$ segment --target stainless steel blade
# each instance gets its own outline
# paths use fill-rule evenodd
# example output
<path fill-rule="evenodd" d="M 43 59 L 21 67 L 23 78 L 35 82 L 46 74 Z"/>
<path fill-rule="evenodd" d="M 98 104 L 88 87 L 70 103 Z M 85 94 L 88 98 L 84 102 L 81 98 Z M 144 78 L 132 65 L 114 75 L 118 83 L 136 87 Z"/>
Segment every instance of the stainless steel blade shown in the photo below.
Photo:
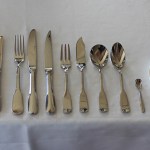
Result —
<path fill-rule="evenodd" d="M 2 68 L 2 59 L 3 47 L 3 36 L 0 36 L 0 71 Z"/>
<path fill-rule="evenodd" d="M 45 71 L 49 71 L 52 70 L 53 66 L 52 53 L 52 46 L 51 35 L 51 31 L 49 31 L 46 38 L 45 45 Z"/>
<path fill-rule="evenodd" d="M 76 60 L 77 64 L 85 64 L 86 60 L 85 59 L 85 47 L 82 37 L 78 39 L 80 40 L 77 41 L 76 48 Z"/>
<path fill-rule="evenodd" d="M 28 43 L 28 54 L 29 68 L 33 68 L 36 69 L 37 61 L 36 63 L 37 57 L 36 59 L 37 55 L 36 57 L 37 53 L 37 47 L 36 34 L 36 30 L 34 29 L 32 29 L 29 36 Z"/>

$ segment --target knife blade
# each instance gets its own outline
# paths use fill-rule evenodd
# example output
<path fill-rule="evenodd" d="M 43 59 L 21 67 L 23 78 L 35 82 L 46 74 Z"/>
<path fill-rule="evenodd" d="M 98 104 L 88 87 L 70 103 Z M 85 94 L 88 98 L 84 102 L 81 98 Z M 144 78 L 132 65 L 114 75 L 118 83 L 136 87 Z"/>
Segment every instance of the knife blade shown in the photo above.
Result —
<path fill-rule="evenodd" d="M 2 59 L 3 51 L 3 47 L 4 43 L 3 36 L 0 36 L 0 111 L 1 109 L 1 79 L 2 65 Z"/>
<path fill-rule="evenodd" d="M 51 35 L 51 31 L 49 31 L 46 38 L 45 45 L 45 65 L 46 81 L 47 86 L 46 101 L 46 112 L 50 113 L 54 113 L 56 110 L 55 104 L 55 100 L 53 90 L 53 61 L 52 56 L 53 58 L 52 53 L 52 44 Z"/>
<path fill-rule="evenodd" d="M 29 65 L 30 81 L 29 93 L 28 106 L 28 110 L 30 114 L 37 114 L 38 112 L 38 104 L 37 100 L 36 87 L 36 75 L 37 61 L 36 63 L 37 59 L 37 49 L 36 34 L 36 30 L 34 29 L 32 29 L 29 36 L 28 43 L 28 61 Z"/>
<path fill-rule="evenodd" d="M 89 108 L 88 104 L 88 100 L 84 87 L 84 76 L 83 71 L 86 65 L 85 52 L 85 45 L 82 38 L 81 36 L 77 42 L 76 47 L 76 58 L 77 68 L 80 70 L 81 74 L 81 86 L 82 84 L 81 89 L 79 107 L 80 112 L 84 113 L 87 112 L 88 112 Z"/>
<path fill-rule="evenodd" d="M 37 49 L 36 34 L 36 30 L 34 29 L 32 29 L 29 36 L 28 45 L 28 56 L 29 64 L 29 68 L 33 68 L 36 69 L 36 57 Z"/>
<path fill-rule="evenodd" d="M 76 47 L 76 58 L 77 64 L 85 64 L 86 60 L 85 59 L 85 45 L 81 36 L 77 42 Z"/>

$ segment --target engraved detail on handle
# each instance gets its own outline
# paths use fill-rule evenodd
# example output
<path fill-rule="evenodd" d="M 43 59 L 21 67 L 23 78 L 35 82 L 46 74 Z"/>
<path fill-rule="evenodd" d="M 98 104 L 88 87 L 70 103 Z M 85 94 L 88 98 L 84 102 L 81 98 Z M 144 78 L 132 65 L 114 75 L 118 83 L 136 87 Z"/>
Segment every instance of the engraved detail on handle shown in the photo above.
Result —
<path fill-rule="evenodd" d="M 30 69 L 30 84 L 29 95 L 28 106 L 28 110 L 30 114 L 37 114 L 38 112 L 38 104 L 36 91 L 35 84 L 35 69 Z"/>
<path fill-rule="evenodd" d="M 120 99 L 120 103 L 121 109 L 123 113 L 129 113 L 130 111 L 130 107 L 127 95 L 124 89 L 123 78 L 122 72 L 119 70 L 120 76 L 121 80 L 120 78 L 121 82 L 121 88 Z"/>
<path fill-rule="evenodd" d="M 145 113 L 145 107 L 142 95 L 142 94 L 140 90 L 140 98 L 141 102 L 140 105 L 142 113 Z"/>
<path fill-rule="evenodd" d="M 108 110 L 108 103 L 104 89 L 103 84 L 103 76 L 101 70 L 99 69 L 101 81 L 101 90 L 99 96 L 99 110 L 102 112 L 108 112 L 109 108 Z"/>
<path fill-rule="evenodd" d="M 18 64 L 16 74 L 16 89 L 13 97 L 12 106 L 12 111 L 16 114 L 22 114 L 24 111 L 23 101 L 23 97 L 20 89 L 20 67 Z"/>
<path fill-rule="evenodd" d="M 53 85 L 52 80 L 52 76 L 50 71 L 46 72 L 46 78 L 47 82 L 46 80 L 47 88 L 46 103 L 46 112 L 51 113 L 55 113 L 56 109 L 55 105 L 55 101 L 53 91 L 53 87 L 52 89 Z"/>
<path fill-rule="evenodd" d="M 80 112 L 84 113 L 89 111 L 88 101 L 86 93 L 84 87 L 84 74 L 82 69 L 81 74 L 81 84 L 82 84 L 80 96 Z"/>
<path fill-rule="evenodd" d="M 65 86 L 65 92 L 63 102 L 63 112 L 67 114 L 72 112 L 72 103 L 71 96 L 68 89 L 68 74 L 69 73 L 65 72 L 65 77 L 66 81 Z"/>

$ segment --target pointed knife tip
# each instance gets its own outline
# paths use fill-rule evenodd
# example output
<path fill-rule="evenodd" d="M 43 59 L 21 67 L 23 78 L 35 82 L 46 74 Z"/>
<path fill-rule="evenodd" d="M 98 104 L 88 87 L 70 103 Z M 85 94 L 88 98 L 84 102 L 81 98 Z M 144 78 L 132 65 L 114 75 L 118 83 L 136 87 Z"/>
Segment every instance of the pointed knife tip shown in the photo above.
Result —
<path fill-rule="evenodd" d="M 79 39 L 79 40 L 83 40 L 82 37 L 82 35 Z"/>
<path fill-rule="evenodd" d="M 51 37 L 51 30 L 50 30 L 47 35 L 50 37 Z"/>
<path fill-rule="evenodd" d="M 32 29 L 31 32 L 36 32 L 36 30 L 34 29 Z"/>

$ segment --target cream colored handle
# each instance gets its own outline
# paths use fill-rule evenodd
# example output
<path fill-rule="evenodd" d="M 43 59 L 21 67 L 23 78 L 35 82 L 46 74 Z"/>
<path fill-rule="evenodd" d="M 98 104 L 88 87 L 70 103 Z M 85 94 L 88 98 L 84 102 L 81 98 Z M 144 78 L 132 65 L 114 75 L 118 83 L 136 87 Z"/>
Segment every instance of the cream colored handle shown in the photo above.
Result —
<path fill-rule="evenodd" d="M 47 78 L 47 88 L 46 103 L 46 112 L 51 113 L 55 113 L 56 109 L 55 105 L 55 101 L 52 87 L 52 76 L 50 72 L 47 72 L 47 76 L 46 74 Z"/>
<path fill-rule="evenodd" d="M 65 80 L 66 78 L 65 87 L 65 92 L 63 102 L 63 112 L 66 114 L 68 114 L 72 112 L 72 101 L 70 93 L 68 87 L 68 74 L 69 73 L 65 72 Z"/>
<path fill-rule="evenodd" d="M 109 108 L 108 107 L 108 103 L 106 95 L 104 90 L 103 83 L 103 76 L 101 71 L 100 71 L 101 85 L 101 90 L 99 96 L 99 110 L 102 112 L 108 112 Z"/>
<path fill-rule="evenodd" d="M 28 110 L 30 114 L 37 114 L 38 112 L 38 107 L 37 96 L 35 86 L 35 70 L 30 70 L 30 88 L 29 95 L 28 106 Z"/>
<path fill-rule="evenodd" d="M 82 84 L 80 96 L 80 107 L 79 105 L 80 109 L 80 112 L 84 113 L 89 111 L 88 101 L 86 93 L 84 87 L 84 74 L 82 69 L 81 74 L 81 84 Z"/>
<path fill-rule="evenodd" d="M 121 82 L 121 88 L 120 99 L 120 103 L 121 109 L 123 113 L 129 113 L 130 111 L 130 107 L 127 95 L 124 89 L 123 78 L 122 72 L 120 72 Z"/>
<path fill-rule="evenodd" d="M 143 113 L 145 113 L 145 107 L 142 95 L 141 90 L 140 92 L 140 98 L 141 102 L 140 105 L 142 114 Z"/>
<path fill-rule="evenodd" d="M 23 97 L 20 89 L 20 68 L 21 67 L 17 66 L 16 77 L 16 88 L 13 98 L 12 105 L 12 109 L 13 113 L 17 114 L 18 115 L 23 113 L 24 111 L 23 101 Z"/>

